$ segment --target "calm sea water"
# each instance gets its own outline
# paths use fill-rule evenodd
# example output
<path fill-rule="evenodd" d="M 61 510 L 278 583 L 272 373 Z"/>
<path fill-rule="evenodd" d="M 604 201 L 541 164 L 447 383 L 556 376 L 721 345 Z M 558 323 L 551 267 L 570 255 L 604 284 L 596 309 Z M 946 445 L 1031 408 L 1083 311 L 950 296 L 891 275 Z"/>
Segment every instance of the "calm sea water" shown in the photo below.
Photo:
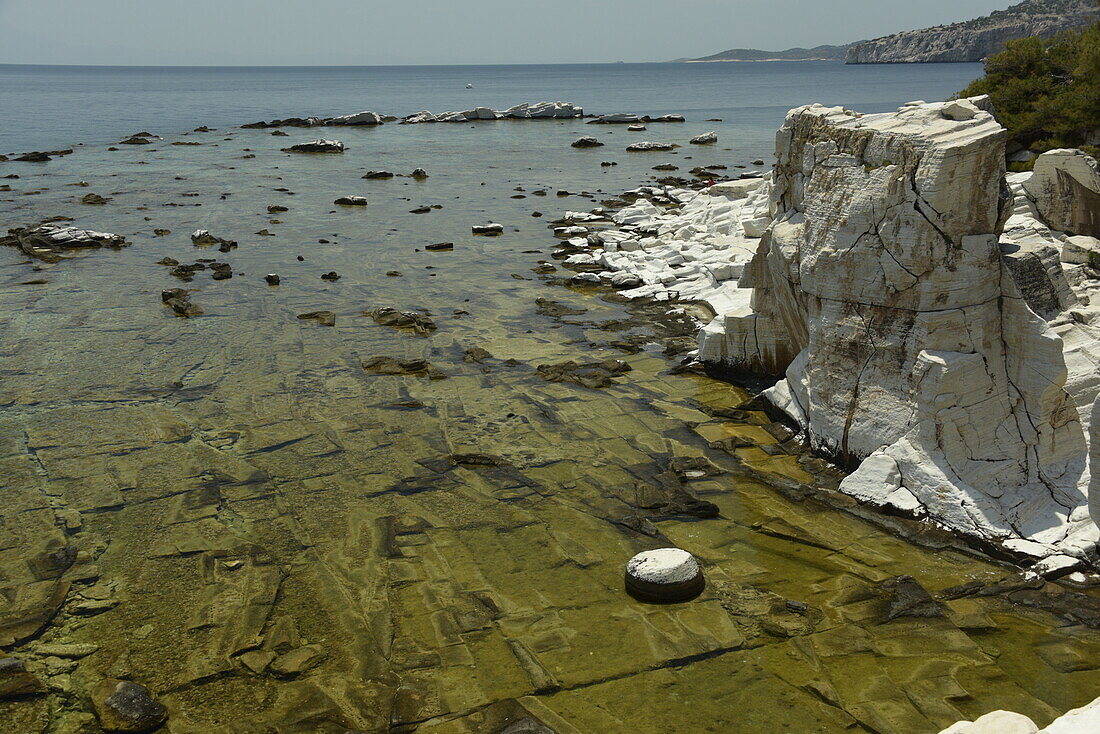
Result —
<path fill-rule="evenodd" d="M 480 104 L 500 109 L 525 101 L 560 100 L 579 104 L 591 112 L 683 113 L 691 120 L 722 117 L 728 131 L 767 140 L 788 109 L 811 101 L 842 105 L 868 112 L 888 110 L 913 99 L 941 100 L 962 89 L 982 72 L 979 64 L 848 66 L 834 62 L 767 62 L 755 63 L 371 67 L 190 67 L 170 68 L 22 66 L 0 65 L 0 107 L 5 122 L 0 130 L 0 151 L 10 152 L 117 141 L 120 136 L 146 129 L 161 134 L 179 133 L 199 125 L 224 126 L 277 117 L 344 114 L 369 109 L 383 114 L 406 115 L 426 108 L 436 112 L 466 109 Z"/>

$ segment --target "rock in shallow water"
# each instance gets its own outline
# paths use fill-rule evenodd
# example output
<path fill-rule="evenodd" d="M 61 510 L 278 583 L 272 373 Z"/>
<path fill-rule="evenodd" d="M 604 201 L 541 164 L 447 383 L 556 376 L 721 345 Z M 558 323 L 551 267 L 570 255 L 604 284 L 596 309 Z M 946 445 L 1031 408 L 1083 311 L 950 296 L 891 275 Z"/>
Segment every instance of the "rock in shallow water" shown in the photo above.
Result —
<path fill-rule="evenodd" d="M 8 246 L 17 247 L 29 256 L 52 264 L 72 255 L 71 251 L 76 250 L 106 247 L 119 248 L 129 244 L 124 236 L 120 235 L 51 224 L 44 224 L 36 227 L 10 229 L 7 236 L 0 238 L 0 246 Z"/>
<path fill-rule="evenodd" d="M 705 587 L 705 581 L 697 562 L 691 554 L 678 548 L 662 548 L 638 553 L 626 564 L 625 583 L 628 593 L 641 601 L 656 603 L 670 603 L 687 601 L 699 595 Z"/>
<path fill-rule="evenodd" d="M 137 683 L 113 679 L 106 679 L 96 686 L 91 697 L 96 714 L 104 730 L 110 732 L 128 732 L 138 734 L 152 731 L 161 725 L 168 717 L 168 709 L 154 698 L 148 689 Z"/>
<path fill-rule="evenodd" d="M 310 153 L 342 153 L 346 150 L 346 146 L 342 142 L 334 140 L 317 139 L 306 143 L 298 144 L 282 149 L 283 152 Z"/>
<path fill-rule="evenodd" d="M 670 151 L 677 147 L 676 145 L 667 143 L 644 141 L 629 145 L 626 149 L 629 152 L 655 152 Z"/>
<path fill-rule="evenodd" d="M 575 148 L 587 148 L 600 147 L 605 145 L 596 138 L 591 136 L 584 136 L 574 141 L 571 146 Z"/>

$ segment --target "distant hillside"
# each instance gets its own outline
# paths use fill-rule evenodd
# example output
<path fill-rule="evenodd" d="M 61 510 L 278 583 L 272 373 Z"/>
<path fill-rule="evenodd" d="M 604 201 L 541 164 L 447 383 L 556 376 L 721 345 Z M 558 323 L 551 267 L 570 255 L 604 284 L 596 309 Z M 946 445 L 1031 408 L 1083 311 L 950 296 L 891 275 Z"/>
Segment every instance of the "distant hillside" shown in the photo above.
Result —
<path fill-rule="evenodd" d="M 691 63 L 742 61 L 792 60 L 796 61 L 817 60 L 844 60 L 849 45 L 840 46 L 822 45 L 811 49 L 801 48 L 793 48 L 781 51 L 771 51 L 752 49 L 732 49 L 709 56 L 696 59 L 684 59 L 679 61 Z"/>
<path fill-rule="evenodd" d="M 1003 50 L 1007 41 L 1034 36 L 1048 38 L 1062 31 L 1079 29 L 1100 18 L 1096 0 L 1026 0 L 1008 8 L 974 20 L 929 28 L 903 32 L 880 38 L 853 44 L 847 49 L 846 62 L 850 64 L 951 62 L 975 62 Z"/>

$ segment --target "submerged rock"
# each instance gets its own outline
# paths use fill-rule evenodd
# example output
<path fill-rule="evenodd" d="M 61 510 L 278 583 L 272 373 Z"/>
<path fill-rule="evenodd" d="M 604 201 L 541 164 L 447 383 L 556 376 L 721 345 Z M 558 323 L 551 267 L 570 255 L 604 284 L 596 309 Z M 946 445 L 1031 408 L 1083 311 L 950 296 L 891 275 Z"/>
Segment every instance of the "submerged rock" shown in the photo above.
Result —
<path fill-rule="evenodd" d="M 389 179 L 394 177 L 393 172 L 382 170 L 376 171 L 369 171 L 361 178 L 365 179 Z"/>
<path fill-rule="evenodd" d="M 446 379 L 447 375 L 426 360 L 420 359 L 398 359 L 386 356 L 376 356 L 363 361 L 362 366 L 365 371 L 383 375 L 403 375 L 426 376 L 432 381 Z"/>
<path fill-rule="evenodd" d="M 324 310 L 304 313 L 297 315 L 298 320 L 313 320 L 323 326 L 327 326 L 331 327 L 335 325 L 336 319 L 335 313 L 331 311 Z"/>
<path fill-rule="evenodd" d="M 538 365 L 536 369 L 542 378 L 550 382 L 570 382 L 593 389 L 606 388 L 615 385 L 614 378 L 632 370 L 631 366 L 622 360 L 608 359 L 600 362 L 578 363 L 571 360 L 559 363 Z"/>
<path fill-rule="evenodd" d="M 7 656 L 0 651 L 0 701 L 45 693 L 45 687 L 38 677 L 26 670 L 24 663 L 19 658 Z"/>
<path fill-rule="evenodd" d="M 201 308 L 193 304 L 190 300 L 190 292 L 184 289 L 178 288 L 173 288 L 162 291 L 161 297 L 164 304 L 171 308 L 176 315 L 186 318 L 198 316 L 204 313 Z"/>
<path fill-rule="evenodd" d="M 409 311 L 399 311 L 391 307 L 382 307 L 369 312 L 372 319 L 381 325 L 410 330 L 421 336 L 428 336 L 437 329 L 437 325 L 429 316 Z"/>
<path fill-rule="evenodd" d="M 101 726 L 108 732 L 127 732 L 139 734 L 152 731 L 161 725 L 168 717 L 168 709 L 154 698 L 147 688 L 136 683 L 114 679 L 107 679 L 98 684 L 93 690 L 91 696 L 92 703 Z"/>

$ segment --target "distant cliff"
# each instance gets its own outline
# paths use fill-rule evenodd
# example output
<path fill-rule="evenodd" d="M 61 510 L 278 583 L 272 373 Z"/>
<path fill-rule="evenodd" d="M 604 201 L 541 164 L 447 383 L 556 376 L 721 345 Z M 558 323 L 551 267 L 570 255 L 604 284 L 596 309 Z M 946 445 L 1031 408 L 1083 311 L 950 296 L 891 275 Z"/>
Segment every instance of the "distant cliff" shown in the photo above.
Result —
<path fill-rule="evenodd" d="M 695 59 L 682 59 L 677 61 L 692 63 L 737 61 L 760 61 L 783 60 L 803 61 L 812 60 L 843 60 L 849 48 L 848 45 L 837 46 L 823 45 L 808 49 L 804 48 L 793 48 L 781 51 L 772 51 L 753 49 L 730 49 L 713 55 Z"/>
<path fill-rule="evenodd" d="M 847 49 L 846 64 L 960 62 L 976 62 L 1003 49 L 1007 41 L 1032 36 L 1049 37 L 1063 31 L 1081 28 L 1100 19 L 1096 0 L 1027 0 L 1008 8 L 974 20 L 901 33 L 853 44 Z"/>

